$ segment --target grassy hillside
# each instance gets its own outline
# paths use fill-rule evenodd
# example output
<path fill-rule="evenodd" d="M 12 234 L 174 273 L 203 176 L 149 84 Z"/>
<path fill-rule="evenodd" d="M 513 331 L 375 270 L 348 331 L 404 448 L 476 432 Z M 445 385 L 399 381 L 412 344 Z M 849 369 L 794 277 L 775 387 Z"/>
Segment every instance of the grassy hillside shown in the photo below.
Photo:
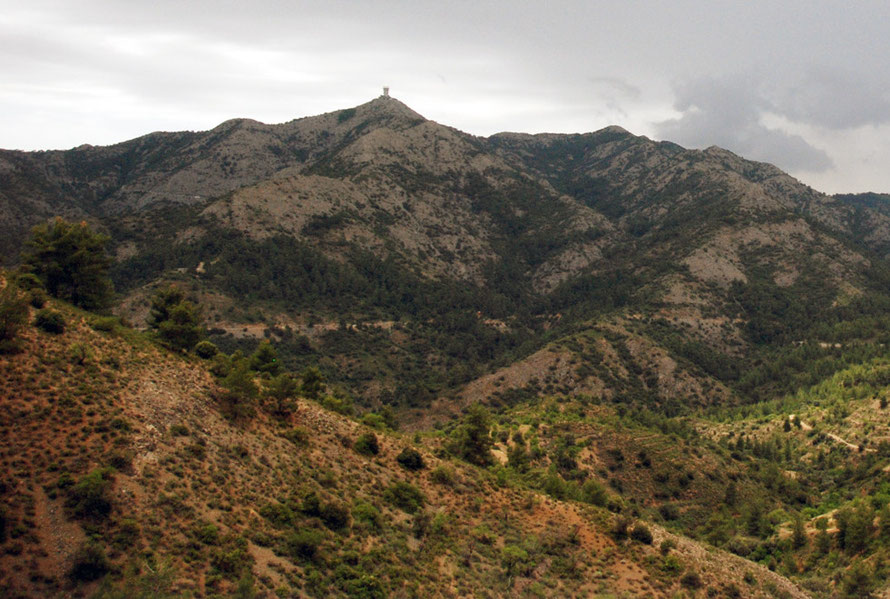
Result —
<path fill-rule="evenodd" d="M 407 435 L 367 425 L 321 406 L 343 407 L 329 398 L 318 402 L 295 396 L 287 416 L 275 415 L 262 394 L 235 418 L 225 407 L 225 391 L 199 358 L 171 353 L 112 319 L 82 312 L 51 300 L 44 309 L 60 313 L 65 332 L 52 334 L 29 323 L 18 332 L 19 352 L 4 355 L 1 362 L 3 454 L 1 582 L 5 596 L 153 596 L 613 596 L 674 596 L 677 592 L 702 593 L 706 589 L 738 596 L 803 596 L 785 580 L 754 564 L 698 545 L 646 520 L 634 495 L 645 492 L 628 481 L 627 500 L 615 489 L 586 497 L 538 491 L 537 475 L 475 466 L 451 455 L 456 432 Z M 536 431 L 546 449 L 557 439 L 547 431 L 579 422 L 606 435 L 625 429 L 625 442 L 637 435 L 597 408 L 582 420 L 569 410 L 542 406 L 544 420 Z M 507 431 L 534 417 L 520 408 L 499 417 L 495 438 Z M 665 443 L 654 440 L 649 451 L 658 464 Z M 590 444 L 589 451 L 610 455 L 603 445 Z M 363 421 L 380 426 L 380 419 L 364 417 Z"/>

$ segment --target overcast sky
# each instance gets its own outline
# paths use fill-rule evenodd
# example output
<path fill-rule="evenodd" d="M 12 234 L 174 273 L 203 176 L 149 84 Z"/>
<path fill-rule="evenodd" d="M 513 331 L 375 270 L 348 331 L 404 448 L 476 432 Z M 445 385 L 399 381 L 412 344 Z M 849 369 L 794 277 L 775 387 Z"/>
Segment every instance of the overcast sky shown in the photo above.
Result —
<path fill-rule="evenodd" d="M 749 158 L 774 163 L 815 188 L 827 192 L 890 191 L 890 1 L 627 1 L 419 0 L 313 1 L 63 0 L 0 0 L 0 148 L 52 149 L 115 143 L 157 130 L 205 130 L 236 116 L 274 123 L 358 105 L 380 94 L 382 85 L 391 85 L 391 94 L 430 119 L 482 136 L 502 131 L 587 132 L 617 123 L 634 133 L 693 147 L 722 146 Z"/>

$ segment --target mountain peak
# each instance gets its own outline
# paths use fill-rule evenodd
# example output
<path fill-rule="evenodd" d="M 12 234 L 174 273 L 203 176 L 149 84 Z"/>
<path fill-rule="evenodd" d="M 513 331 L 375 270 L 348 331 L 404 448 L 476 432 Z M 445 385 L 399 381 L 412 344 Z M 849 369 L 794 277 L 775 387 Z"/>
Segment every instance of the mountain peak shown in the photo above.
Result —
<path fill-rule="evenodd" d="M 366 103 L 358 106 L 354 109 L 356 113 L 366 117 L 373 117 L 387 119 L 394 118 L 425 121 L 428 120 L 402 102 L 388 95 L 382 95 Z"/>

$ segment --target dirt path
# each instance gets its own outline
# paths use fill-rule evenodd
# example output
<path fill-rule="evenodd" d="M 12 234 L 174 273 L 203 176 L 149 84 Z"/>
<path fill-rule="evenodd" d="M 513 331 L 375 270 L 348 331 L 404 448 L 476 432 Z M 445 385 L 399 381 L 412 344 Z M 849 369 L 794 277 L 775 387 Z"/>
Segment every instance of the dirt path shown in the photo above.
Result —
<path fill-rule="evenodd" d="M 859 451 L 860 446 L 852 443 L 833 433 L 826 432 L 825 435 L 835 441 L 853 450 Z M 812 430 L 813 426 L 801 420 L 799 416 L 793 415 L 796 420 L 800 423 L 802 430 L 807 431 Z M 865 448 L 863 452 L 872 453 L 877 451 L 873 448 Z"/>

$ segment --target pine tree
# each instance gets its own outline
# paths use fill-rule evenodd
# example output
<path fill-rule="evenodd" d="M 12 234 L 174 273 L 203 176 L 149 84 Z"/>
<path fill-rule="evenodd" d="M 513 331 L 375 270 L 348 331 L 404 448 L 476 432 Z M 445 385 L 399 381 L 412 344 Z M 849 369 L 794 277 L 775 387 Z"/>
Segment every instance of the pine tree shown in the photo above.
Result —
<path fill-rule="evenodd" d="M 267 373 L 273 376 L 279 373 L 281 366 L 277 356 L 277 352 L 274 346 L 267 340 L 263 340 L 259 345 L 254 353 L 250 356 L 250 368 L 255 371 L 261 373 Z"/>
<path fill-rule="evenodd" d="M 490 435 L 491 421 L 488 411 L 481 404 L 477 403 L 470 407 L 462 425 L 457 429 L 452 447 L 454 452 L 467 461 L 480 466 L 489 466 L 492 461 L 491 448 L 494 442 Z"/>
<path fill-rule="evenodd" d="M 156 330 L 159 337 L 164 344 L 174 349 L 183 350 L 191 350 L 204 336 L 201 313 L 198 306 L 186 299 L 184 291 L 173 285 L 158 290 L 152 299 L 150 311 L 147 321 L 149 327 Z"/>
<path fill-rule="evenodd" d="M 26 242 L 26 250 L 22 255 L 22 269 L 39 277 L 49 294 L 87 310 L 100 311 L 107 309 L 111 304 L 114 294 L 113 286 L 108 274 L 112 261 L 105 251 L 105 245 L 111 238 L 101 234 L 93 233 L 85 222 L 73 223 L 57 218 L 50 224 L 37 225 L 32 230 L 32 238 Z"/>

